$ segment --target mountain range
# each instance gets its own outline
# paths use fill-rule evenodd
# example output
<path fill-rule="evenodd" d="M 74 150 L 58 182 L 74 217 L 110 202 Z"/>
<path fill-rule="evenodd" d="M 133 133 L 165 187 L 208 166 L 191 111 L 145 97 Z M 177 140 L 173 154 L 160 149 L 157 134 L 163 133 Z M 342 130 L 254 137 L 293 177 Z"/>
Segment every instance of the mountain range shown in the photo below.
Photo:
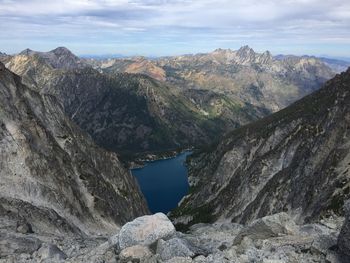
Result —
<path fill-rule="evenodd" d="M 57 97 L 67 114 L 101 146 L 125 155 L 149 152 L 164 151 L 192 146 L 198 147 L 212 142 L 217 138 L 229 131 L 281 109 L 305 95 L 315 90 L 323 83 L 335 74 L 327 65 L 315 58 L 297 57 L 281 59 L 274 58 L 268 51 L 262 54 L 257 53 L 246 45 L 237 51 L 217 49 L 213 53 L 154 59 L 150 60 L 142 57 L 100 60 L 79 58 L 65 48 L 61 47 L 48 52 L 38 52 L 27 49 L 14 56 L 7 56 L 0 58 L 9 69 L 20 75 L 27 86 L 43 94 L 52 94 Z"/>

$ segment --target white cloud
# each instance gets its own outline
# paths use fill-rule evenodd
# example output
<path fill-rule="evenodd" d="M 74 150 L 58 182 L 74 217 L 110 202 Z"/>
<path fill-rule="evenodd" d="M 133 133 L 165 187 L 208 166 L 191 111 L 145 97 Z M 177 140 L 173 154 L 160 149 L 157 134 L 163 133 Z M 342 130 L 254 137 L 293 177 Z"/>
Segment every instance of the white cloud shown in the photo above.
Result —
<path fill-rule="evenodd" d="M 289 42 L 296 40 L 307 43 L 320 41 L 322 43 L 347 43 L 350 33 L 350 0 L 247 0 L 243 1 L 233 0 L 218 0 L 214 1 L 204 0 L 53 0 L 49 1 L 35 0 L 0 0 L 0 27 L 2 31 L 0 39 L 0 44 L 9 42 L 11 37 L 16 41 L 21 40 L 30 42 L 46 36 L 47 40 L 40 41 L 74 41 L 79 44 L 79 38 L 83 39 L 92 36 L 96 39 L 112 42 L 117 38 L 121 42 L 121 38 L 125 39 L 125 44 L 135 44 L 131 41 L 141 42 L 146 41 L 168 39 L 174 43 L 185 43 L 199 45 L 195 41 L 204 40 L 229 44 L 231 40 L 237 42 L 240 38 L 244 41 L 269 43 L 273 39 Z"/>

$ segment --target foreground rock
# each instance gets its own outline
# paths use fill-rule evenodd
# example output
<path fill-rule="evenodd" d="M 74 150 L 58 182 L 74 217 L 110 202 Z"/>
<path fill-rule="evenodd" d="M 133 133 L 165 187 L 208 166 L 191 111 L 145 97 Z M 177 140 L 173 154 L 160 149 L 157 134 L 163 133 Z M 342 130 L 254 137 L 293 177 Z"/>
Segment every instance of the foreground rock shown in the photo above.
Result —
<path fill-rule="evenodd" d="M 140 217 L 131 222 L 124 225 L 121 230 L 119 236 L 119 245 L 121 249 L 136 245 L 150 245 L 160 239 L 165 238 L 172 236 L 175 232 L 175 228 L 167 216 L 161 213 L 157 213 L 157 214 L 149 216 Z"/>
<path fill-rule="evenodd" d="M 192 226 L 187 233 L 176 232 L 173 225 L 163 213 L 150 216 L 144 216 L 124 225 L 120 231 L 110 238 L 96 237 L 71 239 L 67 237 L 62 239 L 38 236 L 34 233 L 23 234 L 14 232 L 11 236 L 0 236 L 0 263 L 10 262 L 23 263 L 49 262 L 88 263 L 127 263 L 131 262 L 150 263 L 255 263 L 290 263 L 305 262 L 344 263 L 348 262 L 345 254 L 338 254 L 337 247 L 337 239 L 343 220 L 342 218 L 334 217 L 325 218 L 317 224 L 298 225 L 284 212 L 259 219 L 246 226 L 228 222 L 218 222 L 214 224 L 199 224 Z M 347 248 L 347 239 L 339 238 L 338 244 L 345 252 Z M 11 246 L 11 253 L 3 254 L 4 249 L 7 245 L 6 252 Z M 9 245 L 1 240 L 10 241 Z"/>

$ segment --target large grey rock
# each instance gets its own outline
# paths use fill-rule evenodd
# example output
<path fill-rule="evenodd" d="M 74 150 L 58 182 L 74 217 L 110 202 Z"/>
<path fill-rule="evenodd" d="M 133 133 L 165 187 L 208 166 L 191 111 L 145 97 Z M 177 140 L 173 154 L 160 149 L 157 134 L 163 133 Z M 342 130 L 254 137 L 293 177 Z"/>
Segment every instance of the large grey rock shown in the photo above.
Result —
<path fill-rule="evenodd" d="M 234 244 L 239 244 L 246 235 L 253 239 L 266 239 L 272 237 L 276 237 L 281 235 L 292 234 L 298 232 L 298 228 L 294 221 L 290 218 L 288 214 L 283 212 L 258 219 L 254 221 L 249 225 L 246 228 L 242 229 L 234 240 Z"/>
<path fill-rule="evenodd" d="M 162 240 L 162 239 L 158 241 L 157 248 L 157 254 L 159 254 L 161 259 L 164 260 L 168 260 L 177 257 L 192 257 L 195 255 L 193 251 L 191 251 L 190 246 L 185 240 L 178 238 L 173 238 L 166 241 Z"/>
<path fill-rule="evenodd" d="M 338 238 L 338 244 L 340 251 L 346 255 L 350 256 L 350 200 L 347 200 L 345 203 L 344 207 L 345 213 L 345 220 L 342 228 Z"/>
<path fill-rule="evenodd" d="M 121 249 L 136 245 L 149 245 L 155 242 L 160 239 L 168 238 L 175 234 L 175 228 L 167 216 L 162 213 L 158 213 L 154 215 L 140 217 L 124 225 L 121 230 L 119 234 L 119 245 Z"/>

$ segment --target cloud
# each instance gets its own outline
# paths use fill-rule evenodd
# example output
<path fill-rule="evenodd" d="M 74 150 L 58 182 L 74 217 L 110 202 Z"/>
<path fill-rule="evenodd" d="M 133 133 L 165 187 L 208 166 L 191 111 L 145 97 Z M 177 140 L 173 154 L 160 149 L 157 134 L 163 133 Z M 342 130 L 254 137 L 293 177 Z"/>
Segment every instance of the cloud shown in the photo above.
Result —
<path fill-rule="evenodd" d="M 310 48 L 312 44 L 316 46 L 325 45 L 350 44 L 350 0 L 248 0 L 244 1 L 232 0 L 105 0 L 54 0 L 50 1 L 34 0 L 0 0 L 0 26 L 2 33 L 0 39 L 0 44 L 7 50 L 19 48 L 20 44 L 29 46 L 31 44 L 50 47 L 56 43 L 70 45 L 76 48 L 78 52 L 90 51 L 83 47 L 87 40 L 93 39 L 89 46 L 95 44 L 94 52 L 103 52 L 97 49 L 101 45 L 111 48 L 110 43 L 120 43 L 114 47 L 116 53 L 118 48 L 130 46 L 140 53 L 145 53 L 147 48 L 152 51 L 173 50 L 180 52 L 179 45 L 186 46 L 186 50 L 182 47 L 183 52 L 207 49 L 224 44 L 228 46 L 248 43 L 259 48 L 274 49 L 278 51 L 281 46 L 289 47 L 293 53 L 293 44 L 298 45 L 304 43 Z"/>

